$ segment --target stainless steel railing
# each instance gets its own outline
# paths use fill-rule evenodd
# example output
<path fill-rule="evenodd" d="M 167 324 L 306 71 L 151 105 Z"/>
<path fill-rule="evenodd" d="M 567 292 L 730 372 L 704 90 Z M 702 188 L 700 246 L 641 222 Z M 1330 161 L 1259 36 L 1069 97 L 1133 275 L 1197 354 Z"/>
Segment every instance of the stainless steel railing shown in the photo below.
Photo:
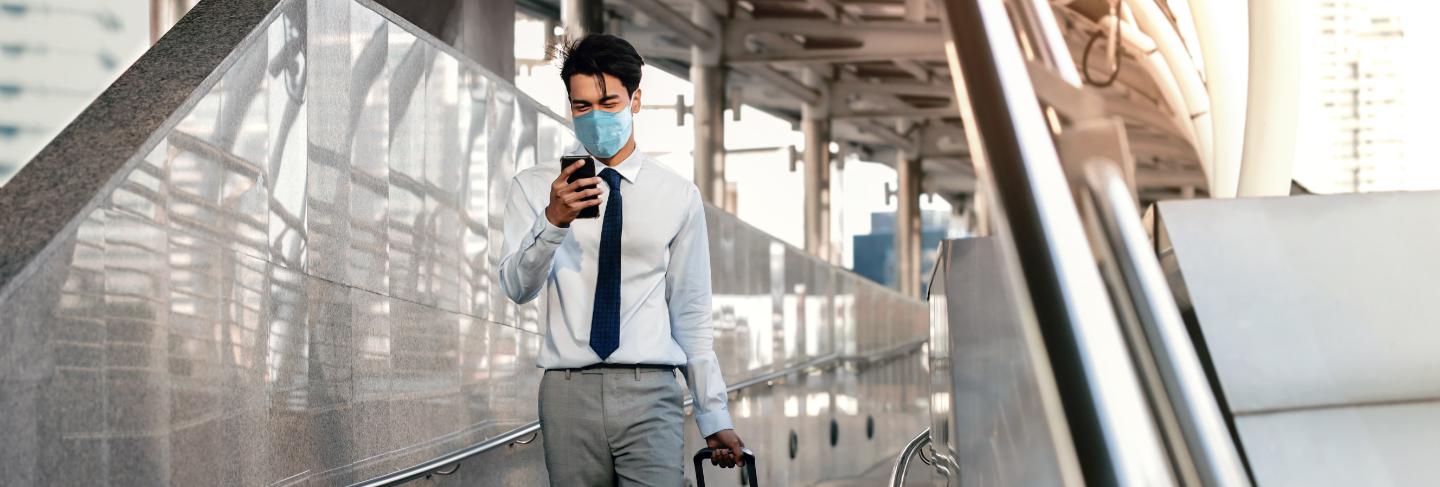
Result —
<path fill-rule="evenodd" d="M 1174 485 L 1175 478 L 1109 298 L 1094 259 L 1058 157 L 1051 130 L 1040 107 L 1028 71 L 1029 61 L 1022 52 L 1005 3 L 997 0 L 946 0 L 937 2 L 948 37 L 947 51 L 955 87 L 961 106 L 977 176 L 996 204 L 995 232 L 1003 246 L 1013 249 L 1025 281 L 1020 296 L 1028 295 L 1048 351 L 1087 483 L 1127 485 Z M 1048 60 L 1058 72 L 1064 69 L 1056 56 Z M 1063 46 L 1052 46 L 1050 52 L 1060 53 Z"/>
<path fill-rule="evenodd" d="M 1113 160 L 1093 159 L 1083 165 L 1084 201 L 1093 223 L 1099 230 L 1117 274 L 1121 289 L 1126 295 L 1143 336 L 1134 337 L 1130 346 L 1136 348 L 1147 347 L 1164 390 L 1151 393 L 1165 396 L 1179 427 L 1178 435 L 1182 438 L 1202 486 L 1250 486 L 1251 482 L 1229 430 L 1159 264 L 1150 248 L 1150 242 L 1123 176 Z"/>
<path fill-rule="evenodd" d="M 893 487 L 903 487 L 908 471 L 909 463 L 913 457 L 919 456 L 923 462 L 930 466 L 934 462 L 925 457 L 923 450 L 924 447 L 930 444 L 930 430 L 927 428 L 911 440 L 902 450 L 892 470 L 889 485 Z"/>
<path fill-rule="evenodd" d="M 448 475 L 459 468 L 459 463 L 483 453 L 504 446 L 530 444 L 541 431 L 541 426 L 538 420 L 511 430 L 496 437 L 396 472 L 355 484 L 349 487 L 377 487 L 398 485 L 432 475 Z M 822 370 L 848 364 L 864 366 L 882 362 L 919 351 L 928 342 L 928 338 L 915 340 L 892 347 L 865 354 L 849 355 L 830 354 L 732 384 L 726 390 L 731 393 L 761 385 L 772 385 L 790 375 L 809 370 Z M 693 398 L 687 398 L 683 405 L 688 408 L 693 402 Z M 447 465 L 454 467 L 446 470 Z"/>

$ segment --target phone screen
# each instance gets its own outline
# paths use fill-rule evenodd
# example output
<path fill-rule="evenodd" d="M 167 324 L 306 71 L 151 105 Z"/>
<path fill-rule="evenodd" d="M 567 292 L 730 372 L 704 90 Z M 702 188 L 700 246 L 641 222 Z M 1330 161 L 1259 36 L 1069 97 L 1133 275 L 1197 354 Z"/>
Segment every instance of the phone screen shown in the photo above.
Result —
<path fill-rule="evenodd" d="M 562 170 L 579 161 L 587 162 L 577 170 L 569 175 L 567 179 L 567 183 L 582 179 L 595 177 L 595 170 L 593 160 L 590 156 L 562 156 L 560 163 Z M 599 218 L 599 206 L 591 206 L 581 210 L 576 218 Z M 582 190 L 592 188 L 595 186 L 587 186 L 580 188 Z M 592 196 L 585 199 L 595 199 L 599 196 Z"/>

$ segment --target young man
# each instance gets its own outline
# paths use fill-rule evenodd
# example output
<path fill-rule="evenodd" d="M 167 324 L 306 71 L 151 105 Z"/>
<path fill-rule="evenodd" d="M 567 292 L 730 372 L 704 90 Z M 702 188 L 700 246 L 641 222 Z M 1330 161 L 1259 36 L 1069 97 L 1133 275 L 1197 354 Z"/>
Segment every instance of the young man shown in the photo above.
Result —
<path fill-rule="evenodd" d="M 740 463 L 743 443 L 734 431 L 727 409 L 726 387 L 712 344 L 710 266 L 703 208 L 697 186 L 636 150 L 631 121 L 641 108 L 641 58 L 629 43 L 611 35 L 591 35 L 565 48 L 561 76 L 567 86 L 576 134 L 585 150 L 596 159 L 594 178 L 566 181 L 585 161 L 560 169 L 557 161 L 545 161 L 516 175 L 510 187 L 500 274 L 502 290 L 516 303 L 528 302 L 545 290 L 547 333 L 538 363 L 545 369 L 539 400 L 547 469 L 553 486 L 678 486 L 684 481 L 683 392 L 673 372 L 683 369 L 693 397 L 696 423 L 709 446 L 718 450 L 711 462 L 730 468 Z M 577 218 L 583 208 L 599 206 L 599 218 Z"/>

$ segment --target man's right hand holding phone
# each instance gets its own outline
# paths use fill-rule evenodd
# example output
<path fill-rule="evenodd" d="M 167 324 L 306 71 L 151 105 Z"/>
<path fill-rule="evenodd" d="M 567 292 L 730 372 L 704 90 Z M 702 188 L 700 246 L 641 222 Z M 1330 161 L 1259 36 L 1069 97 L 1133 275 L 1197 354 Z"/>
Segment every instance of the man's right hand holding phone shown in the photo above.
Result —
<path fill-rule="evenodd" d="M 570 175 L 589 162 L 582 159 L 563 169 L 554 181 L 551 186 L 549 203 L 545 210 L 545 215 L 548 221 L 557 227 L 564 228 L 568 227 L 583 209 L 601 204 L 601 198 L 595 197 L 603 192 L 598 186 L 601 178 L 595 177 L 580 179 L 571 182 L 567 182 Z"/>

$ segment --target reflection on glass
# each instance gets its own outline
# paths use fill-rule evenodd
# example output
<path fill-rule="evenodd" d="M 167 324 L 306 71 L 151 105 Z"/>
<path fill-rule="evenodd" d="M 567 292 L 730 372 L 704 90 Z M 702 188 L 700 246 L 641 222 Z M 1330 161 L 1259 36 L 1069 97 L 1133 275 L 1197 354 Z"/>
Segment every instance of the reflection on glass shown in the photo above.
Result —
<path fill-rule="evenodd" d="M 0 305 L 7 340 L 0 343 L 7 379 L 0 382 L 0 396 L 29 408 L 2 423 L 35 458 L 0 458 L 0 469 L 32 480 L 48 464 L 75 467 L 48 478 L 59 484 L 340 484 L 364 480 L 500 434 L 535 419 L 542 301 L 516 307 L 493 286 L 506 193 L 516 171 L 553 161 L 574 140 L 566 124 L 468 61 L 450 56 L 432 40 L 348 0 L 282 0 L 269 20 L 174 126 L 166 129 L 72 233 L 58 237 L 57 250 Z M 870 351 L 923 333 L 922 309 L 796 250 L 712 207 L 707 210 L 713 248 L 715 346 L 732 384 L 828 353 Z M 782 420 L 817 421 L 833 408 L 851 415 L 872 412 L 919 424 L 910 403 L 921 390 L 895 388 L 911 371 L 890 363 L 863 373 L 847 370 L 807 376 L 782 398 L 765 391 L 739 394 L 731 409 L 760 446 L 764 431 L 787 431 Z M 533 470 L 533 461 L 504 467 Z"/>

